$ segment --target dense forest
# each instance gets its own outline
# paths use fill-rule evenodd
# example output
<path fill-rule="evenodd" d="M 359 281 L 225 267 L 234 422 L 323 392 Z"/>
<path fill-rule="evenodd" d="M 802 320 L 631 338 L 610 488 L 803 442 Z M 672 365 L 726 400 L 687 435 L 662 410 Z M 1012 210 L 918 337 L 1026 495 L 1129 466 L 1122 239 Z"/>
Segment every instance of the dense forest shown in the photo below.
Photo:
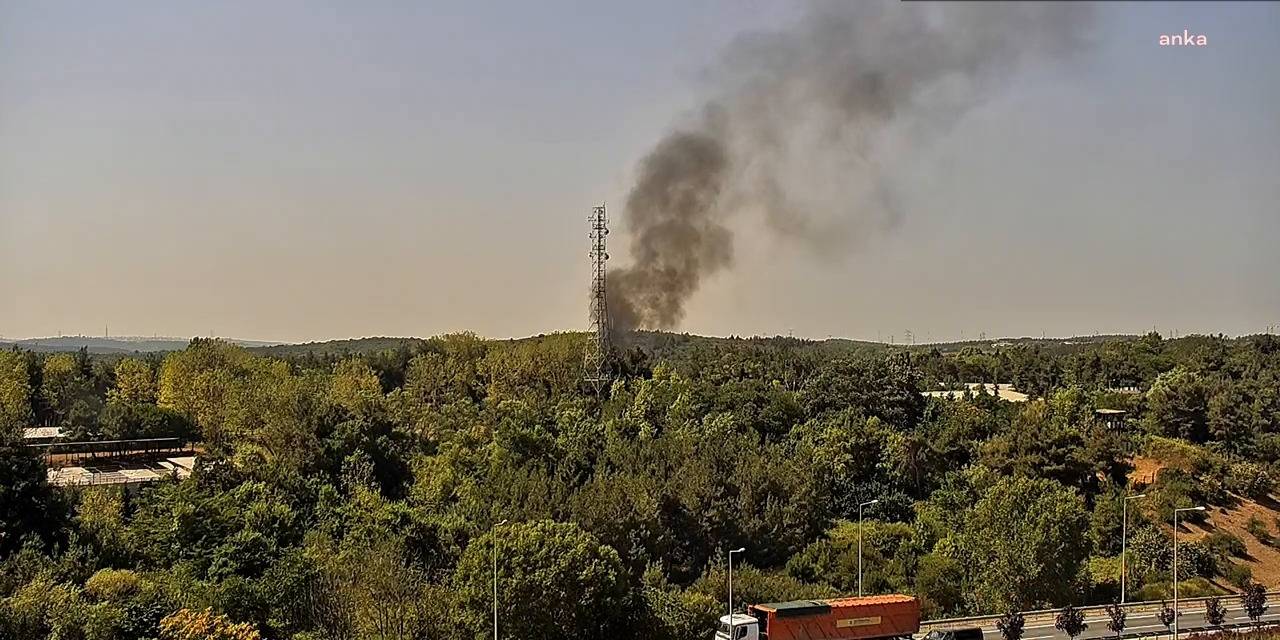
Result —
<path fill-rule="evenodd" d="M 1140 338 L 934 348 L 788 339 L 714 339 L 645 333 L 615 357 L 616 381 L 598 392 L 582 381 L 582 333 L 497 342 L 462 333 L 429 339 L 254 349 L 198 338 L 182 351 L 138 357 L 7 350 L 0 360 L 0 639 L 475 639 L 490 634 L 494 562 L 504 637 L 705 639 L 725 607 L 725 549 L 746 547 L 734 573 L 736 603 L 771 601 L 856 592 L 859 505 L 878 499 L 865 509 L 865 591 L 915 593 L 930 617 L 1109 602 L 1119 595 L 1122 498 L 1141 489 L 1149 495 L 1129 509 L 1130 598 L 1163 599 L 1171 588 L 1171 510 L 1204 503 L 1221 508 L 1246 500 L 1268 503 L 1280 461 L 1280 340 L 1272 336 L 1162 338 L 1154 333 Z M 57 426 L 74 440 L 180 437 L 199 444 L 195 474 L 126 491 L 115 487 L 53 488 L 47 481 L 45 460 L 22 440 L 22 427 Z M 1184 596 L 1242 587 L 1252 580 L 1239 536 L 1218 530 L 1179 545 Z M 957 399 L 928 398 L 920 392 L 970 382 L 1010 383 L 1030 400 L 1010 403 L 978 389 Z M 1162 461 L 1150 477 L 1132 473 L 1138 460 Z"/>

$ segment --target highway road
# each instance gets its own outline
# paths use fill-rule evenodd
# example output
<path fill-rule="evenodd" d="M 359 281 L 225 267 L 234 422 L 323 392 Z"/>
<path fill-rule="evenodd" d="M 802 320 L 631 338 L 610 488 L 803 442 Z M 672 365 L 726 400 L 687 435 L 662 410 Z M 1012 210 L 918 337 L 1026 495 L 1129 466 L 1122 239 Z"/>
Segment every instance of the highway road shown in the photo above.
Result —
<path fill-rule="evenodd" d="M 1126 620 L 1126 628 L 1124 633 L 1125 637 L 1167 635 L 1168 631 L 1158 619 L 1157 612 L 1130 612 Z M 1029 620 L 1024 630 L 1024 640 L 1067 640 L 1067 636 L 1055 628 L 1051 620 L 1037 619 Z M 1103 613 L 1090 612 L 1085 618 L 1088 628 L 1078 638 L 1082 640 L 1106 638 L 1114 638 L 1115 634 L 1107 628 L 1109 618 Z M 1194 608 L 1184 609 L 1180 617 L 1180 632 L 1184 634 L 1189 631 L 1212 629 L 1203 616 L 1203 608 L 1197 604 Z M 1251 622 L 1239 603 L 1227 601 L 1227 616 L 1224 626 L 1247 624 Z M 1280 604 L 1271 602 L 1266 613 L 1260 620 L 1264 622 L 1280 623 Z M 999 640 L 1003 638 L 992 622 L 983 626 L 984 640 Z"/>

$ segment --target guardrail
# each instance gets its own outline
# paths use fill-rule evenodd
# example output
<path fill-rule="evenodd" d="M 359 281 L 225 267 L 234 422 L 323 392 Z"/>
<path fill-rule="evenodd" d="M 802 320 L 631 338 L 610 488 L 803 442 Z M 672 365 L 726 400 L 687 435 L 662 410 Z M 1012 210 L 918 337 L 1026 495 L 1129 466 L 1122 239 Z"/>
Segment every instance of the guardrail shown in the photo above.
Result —
<path fill-rule="evenodd" d="M 990 626 L 1003 615 L 984 615 L 977 616 L 921 621 L 921 633 L 936 629 L 948 629 Z M 1158 612 L 1165 603 L 1157 601 L 1127 602 L 1122 606 L 1127 613 Z M 1190 598 L 1179 598 L 1179 614 L 1203 611 L 1203 604 L 1215 596 Z M 1022 612 L 1028 624 L 1054 618 L 1061 610 L 1061 608 Z M 1111 605 L 1089 605 L 1076 608 L 1087 616 L 1091 613 L 1105 613 L 1105 609 Z M 1240 594 L 1226 594 L 1218 597 L 1226 600 L 1241 597 Z M 1270 591 L 1266 593 L 1269 598 L 1280 595 L 1280 591 Z M 1198 605 L 1190 607 L 1183 605 Z"/>

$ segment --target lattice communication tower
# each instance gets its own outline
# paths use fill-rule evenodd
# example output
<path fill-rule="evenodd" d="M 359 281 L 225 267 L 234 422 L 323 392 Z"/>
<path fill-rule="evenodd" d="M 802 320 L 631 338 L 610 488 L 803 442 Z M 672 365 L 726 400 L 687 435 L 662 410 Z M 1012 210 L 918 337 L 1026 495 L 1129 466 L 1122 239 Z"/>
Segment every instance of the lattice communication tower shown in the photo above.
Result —
<path fill-rule="evenodd" d="M 608 219 L 604 204 L 593 208 L 588 220 L 590 225 L 591 250 L 589 254 L 592 262 L 592 281 L 590 311 L 591 334 L 588 338 L 584 354 L 584 379 L 594 387 L 598 393 L 613 378 L 609 365 L 609 356 L 611 352 L 611 331 L 606 292 L 606 279 L 608 254 L 606 248 L 606 241 L 608 233 Z"/>

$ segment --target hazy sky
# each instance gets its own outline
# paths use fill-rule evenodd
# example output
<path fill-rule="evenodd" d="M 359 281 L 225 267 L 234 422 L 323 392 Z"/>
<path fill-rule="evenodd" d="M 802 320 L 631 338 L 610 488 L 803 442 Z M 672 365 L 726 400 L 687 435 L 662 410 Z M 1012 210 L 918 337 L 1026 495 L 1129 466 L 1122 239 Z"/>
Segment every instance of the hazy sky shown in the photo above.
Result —
<path fill-rule="evenodd" d="M 464 329 L 503 338 L 586 326 L 587 212 L 597 202 L 623 203 L 640 157 L 707 95 L 705 72 L 735 35 L 791 24 L 805 8 L 797 2 L 387 2 L 124 0 L 98 3 L 0 0 L 0 337 L 64 334 L 208 335 L 285 340 L 429 334 Z M 1094 46 L 1079 60 L 1022 73 L 935 139 L 900 160 L 893 180 L 900 186 L 901 224 L 821 258 L 755 231 L 751 219 L 740 220 L 737 265 L 711 279 L 694 298 L 682 328 L 694 333 L 882 337 L 913 331 L 918 339 L 1136 331 L 1249 333 L 1280 321 L 1280 3 L 1100 3 Z M 1187 30 L 1208 36 L 1207 47 L 1159 47 L 1158 36 Z M 612 234 L 614 263 L 626 263 L 624 224 Z"/>

